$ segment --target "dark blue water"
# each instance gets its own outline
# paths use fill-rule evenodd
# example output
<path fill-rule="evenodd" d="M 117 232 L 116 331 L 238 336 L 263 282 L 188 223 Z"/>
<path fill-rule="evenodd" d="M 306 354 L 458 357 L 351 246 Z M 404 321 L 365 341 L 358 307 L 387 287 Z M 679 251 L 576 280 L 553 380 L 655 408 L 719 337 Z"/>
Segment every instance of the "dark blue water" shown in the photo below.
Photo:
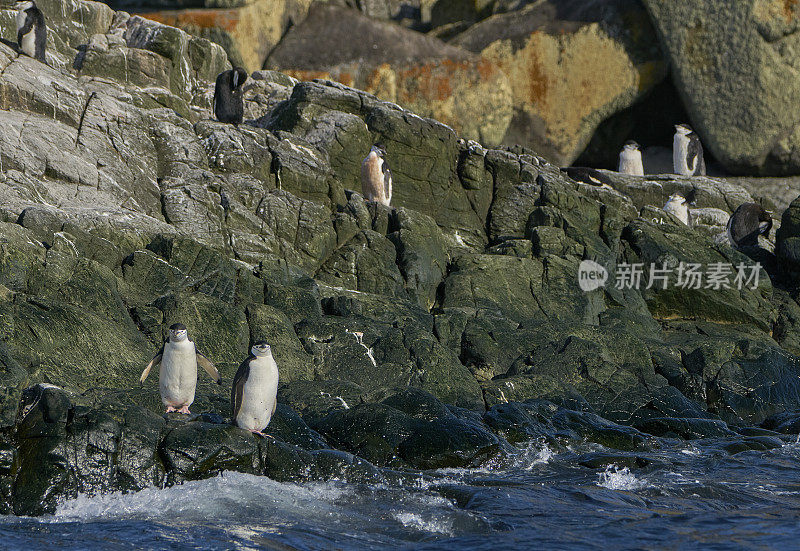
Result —
<path fill-rule="evenodd" d="M 117 549 L 330 549 L 359 550 L 368 549 L 485 550 L 516 549 L 800 549 L 800 444 L 792 443 L 771 451 L 745 452 L 732 456 L 719 448 L 725 441 L 666 442 L 658 452 L 638 453 L 640 468 L 589 468 L 581 465 L 593 452 L 608 451 L 589 443 L 556 454 L 542 444 L 533 443 L 514 458 L 493 462 L 475 470 L 449 470 L 420 473 L 415 484 L 354 484 L 343 481 L 302 484 L 280 483 L 265 478 L 229 472 L 214 479 L 128 495 L 85 496 L 63 503 L 55 515 L 39 519 L 0 517 L 0 546 L 4 549 Z"/>

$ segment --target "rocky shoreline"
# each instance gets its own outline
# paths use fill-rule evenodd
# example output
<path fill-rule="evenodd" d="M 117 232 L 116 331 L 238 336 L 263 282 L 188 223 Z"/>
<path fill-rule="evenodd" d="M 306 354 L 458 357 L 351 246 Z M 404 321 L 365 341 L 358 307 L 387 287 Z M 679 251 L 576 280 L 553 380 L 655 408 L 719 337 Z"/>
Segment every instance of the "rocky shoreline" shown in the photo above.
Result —
<path fill-rule="evenodd" d="M 607 172 L 612 190 L 580 184 L 525 148 L 491 149 L 461 138 L 449 127 L 355 89 L 325 80 L 299 82 L 279 72 L 256 72 L 246 87 L 246 123 L 237 127 L 210 120 L 212 79 L 229 64 L 219 45 L 90 1 L 44 2 L 53 23 L 49 67 L 0 44 L 0 431 L 0 512 L 31 516 L 53 511 L 59 501 L 83 492 L 132 491 L 214 476 L 225 469 L 260 474 L 279 480 L 358 479 L 411 480 L 415 470 L 501 462 L 533 439 L 558 447 L 583 439 L 608 448 L 584 460 L 591 465 L 636 463 L 636 451 L 657 448 L 662 438 L 726 437 L 728 453 L 775 447 L 796 436 L 800 412 L 800 308 L 796 275 L 800 264 L 800 199 L 788 207 L 772 240 L 751 251 L 733 250 L 722 236 L 728 215 L 742 202 L 771 200 L 752 196 L 736 179 L 660 175 L 641 178 Z M 138 376 L 174 322 L 182 322 L 228 384 L 252 341 L 268 339 L 282 374 L 278 411 L 263 440 L 228 424 L 229 390 L 201 378 L 193 416 L 163 415 L 155 381 L 138 388 Z M 761 263 L 758 285 L 736 289 L 618 288 L 613 284 L 585 293 L 577 284 L 582 260 L 594 260 L 615 280 L 624 265 L 662 266 Z M 360 160 L 377 140 L 385 145 L 395 179 L 393 208 L 366 203 L 358 192 Z M 696 227 L 688 228 L 659 209 L 671 193 L 697 190 Z M 12 35 L 12 12 L 2 10 L 2 38 Z"/>

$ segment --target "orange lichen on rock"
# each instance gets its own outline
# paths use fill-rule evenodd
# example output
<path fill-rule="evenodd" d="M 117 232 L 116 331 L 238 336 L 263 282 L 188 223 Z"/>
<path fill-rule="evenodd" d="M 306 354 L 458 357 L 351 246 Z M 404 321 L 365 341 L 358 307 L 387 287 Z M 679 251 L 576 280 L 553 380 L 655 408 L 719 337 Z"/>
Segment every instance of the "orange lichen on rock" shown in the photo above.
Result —
<path fill-rule="evenodd" d="M 321 71 L 292 69 L 288 69 L 281 71 L 286 74 L 301 81 L 309 81 L 315 79 L 323 79 L 335 81 L 350 87 L 355 86 L 355 80 L 352 73 L 344 71 Z"/>
<path fill-rule="evenodd" d="M 309 81 L 315 79 L 326 79 L 337 80 L 329 72 L 323 71 L 317 71 L 293 69 L 287 69 L 282 71 L 286 74 L 301 81 Z"/>
<path fill-rule="evenodd" d="M 189 9 L 191 10 L 150 12 L 146 13 L 138 14 L 142 17 L 159 22 L 164 24 L 181 28 L 189 26 L 193 26 L 204 29 L 209 28 L 220 28 L 229 32 L 233 32 L 239 24 L 241 18 L 239 10 L 231 9 Z"/>

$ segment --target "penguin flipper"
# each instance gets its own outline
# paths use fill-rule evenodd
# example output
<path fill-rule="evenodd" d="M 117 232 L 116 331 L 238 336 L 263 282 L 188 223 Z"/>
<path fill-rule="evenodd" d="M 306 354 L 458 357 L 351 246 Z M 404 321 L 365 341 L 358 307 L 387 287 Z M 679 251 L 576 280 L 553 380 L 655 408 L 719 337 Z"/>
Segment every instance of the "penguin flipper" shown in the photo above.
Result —
<path fill-rule="evenodd" d="M 232 417 L 231 422 L 236 425 L 236 418 L 241 407 L 245 382 L 249 376 L 250 361 L 256 358 L 255 356 L 251 355 L 242 362 L 235 375 L 232 386 L 231 397 Z"/>
<path fill-rule="evenodd" d="M 702 175 L 705 175 L 705 166 L 703 158 L 702 146 L 699 139 L 695 134 L 690 139 L 687 155 L 687 166 L 691 175 L 700 175 L 701 171 L 699 170 L 702 164 Z"/>
<path fill-rule="evenodd" d="M 154 356 L 144 369 L 140 378 L 140 384 L 143 384 L 152 368 L 160 363 L 162 359 L 163 351 L 163 346 L 160 351 Z"/>
<path fill-rule="evenodd" d="M 217 384 L 221 384 L 221 378 L 219 373 L 211 361 L 201 353 L 198 351 L 196 351 L 196 356 L 198 364 L 208 373 Z"/>

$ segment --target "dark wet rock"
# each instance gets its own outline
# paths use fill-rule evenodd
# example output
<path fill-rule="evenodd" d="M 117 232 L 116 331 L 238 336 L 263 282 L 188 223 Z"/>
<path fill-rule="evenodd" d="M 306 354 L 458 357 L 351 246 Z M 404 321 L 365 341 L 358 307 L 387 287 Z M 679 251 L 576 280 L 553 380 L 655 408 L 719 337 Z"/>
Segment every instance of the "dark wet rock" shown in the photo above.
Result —
<path fill-rule="evenodd" d="M 275 411 L 265 432 L 265 434 L 278 438 L 284 442 L 301 448 L 307 450 L 323 449 L 329 447 L 322 436 L 308 426 L 301 416 L 292 409 L 284 404 L 279 403 Z"/>
<path fill-rule="evenodd" d="M 278 403 L 285 403 L 301 415 L 304 421 L 312 426 L 319 420 L 325 417 L 330 413 L 336 411 L 346 410 L 362 402 L 368 394 L 362 387 L 352 382 L 328 380 L 324 381 L 300 381 L 280 386 L 278 394 Z"/>
<path fill-rule="evenodd" d="M 380 470 L 368 461 L 349 453 L 337 450 L 317 450 L 310 453 L 314 460 L 310 475 L 315 479 L 322 480 L 339 479 L 354 483 L 378 483 L 384 481 Z"/>
<path fill-rule="evenodd" d="M 526 402 L 512 402 L 494 405 L 484 416 L 484 422 L 499 434 L 516 443 L 521 443 L 531 440 L 542 440 L 552 444 L 560 440 L 593 442 L 609 448 L 621 450 L 633 450 L 648 449 L 650 440 L 648 436 L 631 427 L 612 423 L 594 414 L 561 408 L 550 402 L 542 400 L 531 400 Z"/>
<path fill-rule="evenodd" d="M 434 305 L 438 288 L 447 272 L 448 255 L 447 250 L 447 243 L 440 229 L 433 218 L 405 208 L 399 208 L 393 214 L 392 227 L 393 231 L 388 236 L 395 246 L 399 269 L 403 277 L 407 294 L 428 310 Z"/>
<path fill-rule="evenodd" d="M 763 421 L 762 426 L 767 429 L 783 434 L 800 434 L 800 412 L 794 411 L 787 411 L 769 417 Z"/>
<path fill-rule="evenodd" d="M 707 419 L 681 418 L 652 418 L 637 425 L 641 430 L 657 436 L 666 437 L 688 439 L 688 440 L 695 439 L 733 436 L 735 433 L 723 422 L 719 420 Z"/>
<path fill-rule="evenodd" d="M 261 467 L 261 472 L 272 479 L 280 482 L 285 481 L 302 481 L 307 479 L 310 475 L 314 459 L 311 453 L 299 447 L 274 439 L 266 438 L 259 443 Z"/>
<path fill-rule="evenodd" d="M 440 399 L 466 407 L 480 407 L 482 401 L 478 384 L 454 353 L 440 344 L 433 336 L 412 320 L 390 324 L 382 323 L 359 316 L 350 316 L 343 319 L 331 315 L 313 322 L 306 320 L 297 325 L 297 332 L 303 345 L 320 360 L 315 367 L 317 373 L 324 379 L 357 381 L 364 389 L 373 391 L 409 386 L 418 387 L 432 393 Z"/>
<path fill-rule="evenodd" d="M 649 448 L 649 439 L 646 435 L 631 427 L 613 423 L 592 413 L 571 411 L 566 409 L 559 409 L 552 418 L 552 423 L 557 429 L 573 431 L 582 439 L 602 445 L 608 448 L 620 450 L 639 450 Z"/>
<path fill-rule="evenodd" d="M 70 482 L 68 459 L 63 448 L 66 437 L 67 415 L 72 404 L 64 391 L 51 385 L 39 385 L 28 389 L 24 392 L 20 403 L 19 424 L 17 431 L 17 453 L 20 464 L 13 482 L 11 495 L 14 513 L 20 515 L 35 515 L 54 510 L 59 496 L 72 494 L 75 490 L 74 484 Z"/>
<path fill-rule="evenodd" d="M 403 278 L 395 262 L 397 253 L 393 244 L 383 236 L 370 230 L 364 230 L 357 234 L 334 253 L 318 272 L 319 279 L 330 285 L 358 291 L 382 295 L 405 297 Z"/>
<path fill-rule="evenodd" d="M 416 391 L 407 391 L 386 399 L 383 404 L 364 404 L 349 410 L 336 412 L 316 423 L 315 427 L 333 443 L 380 465 L 391 466 L 409 465 L 418 468 L 434 468 L 470 466 L 498 452 L 501 446 L 500 441 L 477 421 L 457 417 L 427 393 Z"/>
<path fill-rule="evenodd" d="M 706 319 L 721 322 L 748 323 L 765 330 L 770 326 L 771 306 L 769 300 L 772 291 L 770 280 L 766 273 L 759 270 L 758 286 L 753 290 L 752 282 L 745 285 L 746 279 L 742 281 L 742 290 L 732 283 L 738 272 L 736 266 L 744 263 L 744 278 L 750 275 L 751 260 L 728 248 L 699 248 L 695 246 L 696 238 L 684 225 L 659 225 L 643 221 L 635 221 L 626 228 L 623 236 L 628 246 L 626 257 L 630 263 L 644 263 L 648 283 L 651 276 L 650 266 L 671 268 L 670 282 L 665 285 L 660 282 L 642 293 L 652 314 L 660 318 L 701 316 Z M 687 264 L 692 262 L 707 266 L 717 263 L 729 267 L 729 288 L 708 288 L 708 281 L 702 289 L 679 287 L 675 270 L 681 262 Z"/>
<path fill-rule="evenodd" d="M 168 472 L 167 482 L 171 483 L 208 478 L 226 470 L 250 473 L 257 472 L 259 461 L 258 444 L 255 436 L 248 431 L 229 425 L 221 425 L 199 422 L 190 422 L 171 429 L 165 436 L 158 449 Z"/>
<path fill-rule="evenodd" d="M 727 442 L 723 445 L 723 449 L 732 455 L 739 453 L 751 451 L 765 451 L 778 448 L 784 446 L 785 442 L 779 438 L 767 436 L 755 436 L 729 442 Z"/>
<path fill-rule="evenodd" d="M 633 470 L 643 470 L 658 468 L 669 468 L 670 464 L 666 461 L 662 461 L 649 457 L 631 454 L 617 454 L 602 452 L 581 455 L 577 459 L 577 463 L 582 466 L 592 469 L 607 469 L 614 468 L 618 469 L 627 468 Z"/>
<path fill-rule="evenodd" d="M 792 202 L 784 212 L 781 219 L 781 226 L 776 235 L 776 253 L 779 259 L 787 269 L 794 273 L 800 271 L 800 197 Z"/>
<path fill-rule="evenodd" d="M 529 403 L 511 402 L 496 405 L 490 408 L 484 416 L 484 422 L 493 430 L 512 443 L 521 443 L 531 440 L 541 440 L 554 441 L 556 435 L 550 423 L 552 417 L 559 407 L 554 404 L 542 401 Z"/>

